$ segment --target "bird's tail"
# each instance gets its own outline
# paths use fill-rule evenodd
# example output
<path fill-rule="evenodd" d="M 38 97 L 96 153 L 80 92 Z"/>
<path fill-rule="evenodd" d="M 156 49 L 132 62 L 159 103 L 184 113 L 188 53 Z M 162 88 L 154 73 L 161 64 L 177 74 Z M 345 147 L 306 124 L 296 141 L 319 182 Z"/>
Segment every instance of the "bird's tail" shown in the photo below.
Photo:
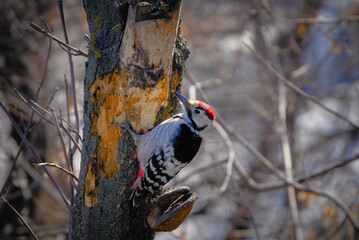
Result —
<path fill-rule="evenodd" d="M 132 201 L 132 206 L 136 208 L 137 207 L 142 203 L 144 202 L 147 197 L 150 193 L 151 192 L 144 188 L 143 188 L 140 186 L 138 186 L 132 193 L 131 197 Z"/>

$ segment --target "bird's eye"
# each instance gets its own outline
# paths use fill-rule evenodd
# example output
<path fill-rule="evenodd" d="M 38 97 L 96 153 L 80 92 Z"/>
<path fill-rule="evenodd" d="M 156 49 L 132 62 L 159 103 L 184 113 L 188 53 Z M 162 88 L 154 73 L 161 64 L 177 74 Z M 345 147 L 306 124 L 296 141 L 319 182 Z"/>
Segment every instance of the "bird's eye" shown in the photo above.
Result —
<path fill-rule="evenodd" d="M 194 112 L 197 114 L 201 113 L 200 112 L 197 108 Z"/>

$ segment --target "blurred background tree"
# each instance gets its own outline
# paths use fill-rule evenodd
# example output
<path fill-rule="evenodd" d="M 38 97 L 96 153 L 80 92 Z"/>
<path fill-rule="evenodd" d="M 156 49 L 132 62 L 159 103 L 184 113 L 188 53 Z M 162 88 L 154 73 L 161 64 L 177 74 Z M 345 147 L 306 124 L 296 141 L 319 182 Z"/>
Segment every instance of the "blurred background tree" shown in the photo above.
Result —
<path fill-rule="evenodd" d="M 301 1 L 297 0 L 256 1 L 238 0 L 184 0 L 182 11 L 181 33 L 187 40 L 191 54 L 187 62 L 183 91 L 184 95 L 206 101 L 215 108 L 218 120 L 214 128 L 206 133 L 201 152 L 192 163 L 171 182 L 170 186 L 189 185 L 199 196 L 192 213 L 180 228 L 173 232 L 156 234 L 157 239 L 356 239 L 359 225 L 358 150 L 359 100 L 358 84 L 359 76 L 359 3 L 354 0 Z M 40 16 L 46 21 L 56 36 L 63 39 L 61 21 L 56 2 L 40 1 L 12 1 L 4 0 L 0 12 L 0 75 L 6 79 L 23 95 L 34 100 L 41 81 L 45 77 L 37 102 L 45 108 L 54 95 L 51 105 L 67 119 L 66 102 L 67 97 L 64 76 L 70 77 L 66 52 L 29 26 L 27 20 L 41 23 Z M 60 196 L 43 173 L 30 164 L 35 161 L 32 153 L 24 146 L 17 161 L 4 196 L 27 221 L 40 239 L 66 239 L 68 231 L 68 212 Z M 43 160 L 66 166 L 62 152 L 57 130 L 43 119 L 27 136 Z M 0 178 L 1 188 L 22 141 L 5 114 L 1 110 Z M 82 37 L 89 31 L 81 1 L 64 1 L 64 12 L 71 45 L 86 51 L 87 43 Z M 0 99 L 24 131 L 31 117 L 32 111 L 1 81 Z M 29 233 L 5 203 L 0 208 L 0 239 L 26 239 Z M 75 74 L 78 110 L 82 116 L 84 65 L 86 58 L 79 56 L 73 58 Z M 69 197 L 69 181 L 65 174 L 54 169 L 49 169 Z M 78 172 L 79 151 L 74 154 L 74 173 Z M 74 108 L 69 107 L 70 121 L 75 125 Z M 36 114 L 32 122 L 40 120 Z"/>

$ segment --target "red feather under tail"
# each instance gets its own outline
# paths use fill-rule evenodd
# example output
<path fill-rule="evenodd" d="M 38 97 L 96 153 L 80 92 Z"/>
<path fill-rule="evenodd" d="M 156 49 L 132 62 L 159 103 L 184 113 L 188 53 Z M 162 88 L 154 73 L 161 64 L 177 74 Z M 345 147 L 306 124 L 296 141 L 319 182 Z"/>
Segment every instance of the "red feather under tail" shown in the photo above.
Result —
<path fill-rule="evenodd" d="M 140 182 L 144 173 L 144 171 L 140 166 L 137 178 L 135 182 L 132 187 L 134 189 L 136 189 Z"/>

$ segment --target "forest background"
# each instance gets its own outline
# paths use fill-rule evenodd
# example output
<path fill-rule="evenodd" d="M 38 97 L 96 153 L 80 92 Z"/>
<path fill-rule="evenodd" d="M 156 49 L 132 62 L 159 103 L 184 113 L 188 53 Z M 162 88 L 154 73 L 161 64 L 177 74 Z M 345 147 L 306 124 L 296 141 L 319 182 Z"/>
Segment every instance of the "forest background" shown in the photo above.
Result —
<path fill-rule="evenodd" d="M 200 196 L 191 214 L 175 232 L 157 234 L 155 239 L 356 239 L 359 229 L 359 163 L 358 135 L 359 121 L 359 1 L 311 0 L 306 1 L 294 0 L 252 1 L 240 0 L 184 0 L 181 15 L 180 33 L 186 40 L 191 53 L 186 63 L 182 92 L 186 96 L 203 100 L 213 106 L 218 117 L 217 125 L 205 133 L 203 145 L 195 160 L 173 180 L 169 186 L 187 185 Z M 58 130 L 37 116 L 32 116 L 31 110 L 6 83 L 10 83 L 20 94 L 44 107 L 51 105 L 56 113 L 75 124 L 75 109 L 68 103 L 74 101 L 69 94 L 71 74 L 76 78 L 76 102 L 80 127 L 82 123 L 83 89 L 86 55 L 73 56 L 74 73 L 69 70 L 68 55 L 62 48 L 29 25 L 31 21 L 45 29 L 44 21 L 56 37 L 64 39 L 57 1 L 22 1 L 4 0 L 0 9 L 0 71 L 1 77 L 0 100 L 24 132 L 31 118 L 34 124 L 28 138 L 37 153 L 48 162 L 66 167 Z M 56 190 L 40 168 L 33 165 L 36 160 L 31 149 L 21 146 L 21 139 L 5 111 L 0 111 L 0 184 L 2 200 L 0 207 L 0 239 L 26 239 L 30 234 L 4 199 L 17 210 L 40 239 L 66 239 L 68 232 L 68 212 Z M 84 37 L 89 31 L 81 0 L 64 1 L 64 13 L 70 44 L 86 53 L 88 42 Z M 56 169 L 48 168 L 64 191 L 68 195 L 68 177 Z M 15 158 L 19 158 L 11 174 L 7 188 L 2 188 Z M 78 150 L 73 157 L 76 162 L 74 172 L 78 174 L 80 154 Z"/>

